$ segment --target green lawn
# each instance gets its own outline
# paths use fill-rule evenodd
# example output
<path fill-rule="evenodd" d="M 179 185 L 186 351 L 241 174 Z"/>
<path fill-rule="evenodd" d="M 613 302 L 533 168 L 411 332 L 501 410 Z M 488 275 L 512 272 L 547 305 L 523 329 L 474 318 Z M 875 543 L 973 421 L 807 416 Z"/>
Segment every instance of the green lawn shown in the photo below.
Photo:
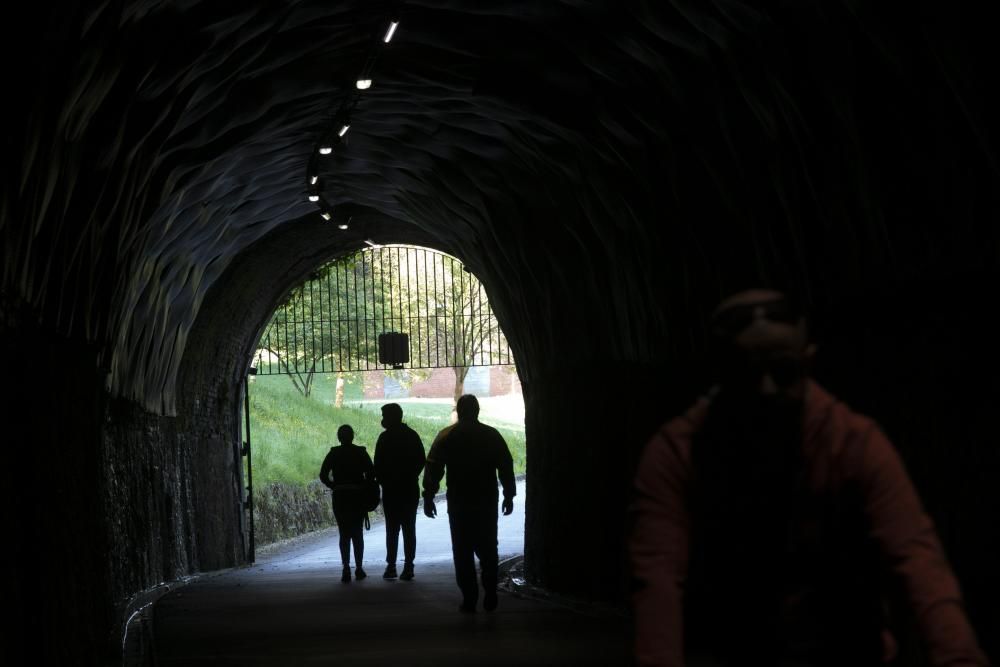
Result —
<path fill-rule="evenodd" d="M 380 406 L 390 400 L 362 401 L 360 384 L 348 384 L 345 393 L 345 408 L 334 408 L 335 375 L 321 375 L 316 378 L 312 395 L 304 399 L 286 376 L 255 376 L 250 385 L 251 421 L 254 483 L 259 484 L 274 482 L 302 484 L 317 478 L 321 463 L 330 447 L 336 445 L 336 430 L 344 423 L 353 426 L 356 444 L 365 445 L 372 454 L 378 435 L 382 432 Z M 517 396 L 482 399 L 481 420 L 498 428 L 508 443 L 514 459 L 515 474 L 522 474 L 525 468 L 523 413 L 523 404 Z M 420 435 L 427 451 L 437 432 L 450 423 L 451 401 L 432 399 L 397 399 L 404 411 L 404 421 Z"/>

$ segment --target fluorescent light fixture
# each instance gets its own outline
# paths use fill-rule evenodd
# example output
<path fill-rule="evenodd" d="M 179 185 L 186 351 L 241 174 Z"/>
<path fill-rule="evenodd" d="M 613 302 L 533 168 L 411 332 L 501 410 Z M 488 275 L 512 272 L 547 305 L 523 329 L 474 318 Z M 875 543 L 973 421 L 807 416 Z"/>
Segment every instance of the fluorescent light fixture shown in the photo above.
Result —
<path fill-rule="evenodd" d="M 327 155 L 331 154 L 333 150 L 332 146 L 330 146 L 324 145 L 319 148 L 319 153 L 323 155 Z"/>
<path fill-rule="evenodd" d="M 362 90 L 366 90 L 372 86 L 372 79 L 358 79 L 356 82 L 357 89 Z"/>
<path fill-rule="evenodd" d="M 310 194 L 307 199 L 311 202 L 318 202 L 319 200 L 319 195 L 317 194 Z"/>
<path fill-rule="evenodd" d="M 383 39 L 384 43 L 389 43 L 393 37 L 395 32 L 399 25 L 399 21 L 392 21 Z"/>
<path fill-rule="evenodd" d="M 310 177 L 310 185 L 314 185 L 318 183 L 318 175 L 314 175 Z"/>
<path fill-rule="evenodd" d="M 331 220 L 332 216 L 328 211 L 322 211 L 320 215 L 323 219 L 327 221 Z"/>
<path fill-rule="evenodd" d="M 349 227 L 349 225 L 345 223 L 341 223 L 343 224 L 339 224 L 338 227 L 341 230 L 347 230 Z"/>
<path fill-rule="evenodd" d="M 345 123 L 339 131 L 339 136 L 342 137 L 346 134 L 350 127 L 350 125 Z"/>

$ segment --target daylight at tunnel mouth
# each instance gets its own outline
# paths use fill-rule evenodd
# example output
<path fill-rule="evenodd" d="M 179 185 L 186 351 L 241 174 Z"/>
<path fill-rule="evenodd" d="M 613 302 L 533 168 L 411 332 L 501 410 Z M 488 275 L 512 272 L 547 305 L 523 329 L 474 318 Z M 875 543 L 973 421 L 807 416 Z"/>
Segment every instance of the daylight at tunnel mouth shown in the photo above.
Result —
<path fill-rule="evenodd" d="M 440 431 L 456 421 L 455 402 L 466 393 L 479 398 L 482 421 L 500 429 L 514 458 L 514 472 L 523 482 L 525 470 L 524 404 L 514 358 L 482 284 L 456 258 L 424 247 L 368 243 L 365 249 L 338 258 L 311 271 L 307 281 L 292 288 L 263 326 L 248 369 L 242 418 L 241 471 L 245 488 L 245 531 L 252 559 L 257 548 L 332 526 L 333 520 L 328 500 L 316 477 L 325 450 L 336 443 L 336 430 L 345 423 L 355 430 L 355 443 L 364 445 L 371 456 L 381 430 L 380 407 L 390 403 L 401 406 L 406 424 L 417 432 L 427 449 Z"/>

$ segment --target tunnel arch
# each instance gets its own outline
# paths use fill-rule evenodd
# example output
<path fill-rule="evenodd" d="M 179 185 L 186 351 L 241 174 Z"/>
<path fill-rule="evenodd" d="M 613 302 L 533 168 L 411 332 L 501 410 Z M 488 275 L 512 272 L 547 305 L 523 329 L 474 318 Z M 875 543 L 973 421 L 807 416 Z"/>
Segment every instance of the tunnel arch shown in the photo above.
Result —
<path fill-rule="evenodd" d="M 355 216 L 354 230 L 343 231 L 314 216 L 283 226 L 258 242 L 237 258 L 213 287 L 199 309 L 178 374 L 176 405 L 178 434 L 187 431 L 200 440 L 191 446 L 192 468 L 201 466 L 214 472 L 216 486 L 199 497 L 212 500 L 196 510 L 215 525 L 206 534 L 231 537 L 210 546 L 199 540 L 199 566 L 235 564 L 244 556 L 234 549 L 234 539 L 244 540 L 244 533 L 233 538 L 233 530 L 242 526 L 242 517 L 238 507 L 242 497 L 239 449 L 241 440 L 242 388 L 258 342 L 276 308 L 292 288 L 307 281 L 316 268 L 345 255 L 367 248 L 366 240 L 385 245 L 396 243 L 430 248 L 463 259 L 452 249 L 418 228 L 375 214 Z M 499 325 L 507 333 L 504 283 L 476 274 L 476 258 L 463 262 L 486 288 Z M 517 335 L 506 339 L 517 359 Z M 224 555 L 221 560 L 208 552 L 212 549 Z"/>

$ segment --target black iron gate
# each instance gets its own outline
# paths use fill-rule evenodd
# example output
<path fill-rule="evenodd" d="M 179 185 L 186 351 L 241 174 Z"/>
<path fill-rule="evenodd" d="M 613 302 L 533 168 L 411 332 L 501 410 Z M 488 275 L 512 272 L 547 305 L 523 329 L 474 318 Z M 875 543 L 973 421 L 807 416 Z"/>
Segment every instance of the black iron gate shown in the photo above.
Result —
<path fill-rule="evenodd" d="M 292 291 L 284 304 L 278 308 L 259 342 L 254 365 L 259 375 L 364 371 L 391 368 L 426 368 L 510 365 L 514 362 L 505 338 L 501 332 L 481 283 L 455 258 L 432 250 L 408 246 L 384 246 L 370 248 L 334 261 L 318 269 L 309 280 Z M 385 333 L 406 334 L 409 361 L 398 363 L 379 363 L 378 340 Z"/>

